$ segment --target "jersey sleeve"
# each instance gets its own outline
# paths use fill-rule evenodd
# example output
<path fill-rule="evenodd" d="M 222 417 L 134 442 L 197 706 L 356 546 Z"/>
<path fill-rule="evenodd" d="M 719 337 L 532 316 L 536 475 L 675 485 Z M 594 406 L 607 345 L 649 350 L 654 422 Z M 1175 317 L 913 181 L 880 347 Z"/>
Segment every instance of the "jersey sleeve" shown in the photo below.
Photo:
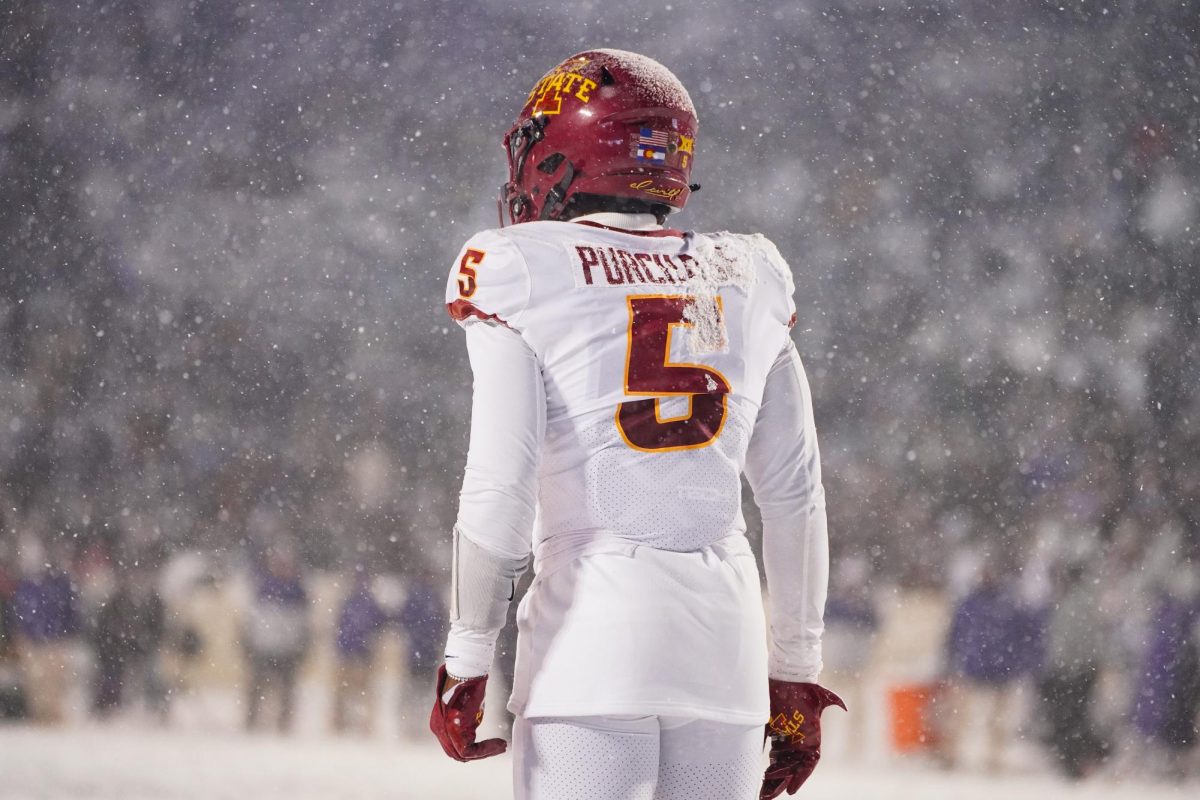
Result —
<path fill-rule="evenodd" d="M 770 372 L 747 454 L 746 474 L 763 518 L 763 561 L 767 580 L 770 617 L 770 676 L 781 680 L 814 681 L 821 669 L 821 642 L 829 569 L 827 522 L 819 452 L 808 381 L 795 346 L 789 339 Z"/>
<path fill-rule="evenodd" d="M 451 268 L 446 289 L 446 303 L 449 314 L 464 327 L 474 321 L 494 320 L 510 327 L 517 326 L 530 297 L 530 277 L 524 257 L 512 240 L 495 229 L 476 234 L 463 246 Z"/>
<path fill-rule="evenodd" d="M 545 428 L 546 409 L 545 392 L 537 357 L 519 334 L 500 325 L 473 325 L 466 330 L 467 344 L 473 376 L 473 396 L 469 445 L 457 523 L 463 535 L 495 554 L 507 558 L 522 558 L 530 554 L 537 501 L 537 477 Z"/>
<path fill-rule="evenodd" d="M 466 327 L 467 344 L 473 375 L 473 398 L 469 447 L 456 527 L 452 583 L 451 627 L 445 651 L 447 670 L 456 677 L 467 678 L 488 673 L 492 662 L 497 637 L 504 624 L 515 581 L 529 559 L 537 501 L 537 475 L 545 427 L 545 391 L 536 357 L 518 333 L 498 324 L 477 324 Z"/>

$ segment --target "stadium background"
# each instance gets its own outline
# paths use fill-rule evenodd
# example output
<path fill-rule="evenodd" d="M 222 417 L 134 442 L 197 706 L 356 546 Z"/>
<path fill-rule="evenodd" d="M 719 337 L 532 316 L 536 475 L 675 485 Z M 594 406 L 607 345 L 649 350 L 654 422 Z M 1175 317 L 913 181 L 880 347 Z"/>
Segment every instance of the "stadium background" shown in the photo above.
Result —
<path fill-rule="evenodd" d="M 404 581 L 444 574 L 465 447 L 470 380 L 460 336 L 441 308 L 443 279 L 459 244 L 497 219 L 493 199 L 504 175 L 500 139 L 532 83 L 563 56 L 597 44 L 646 52 L 673 69 L 690 89 L 701 120 L 694 177 L 702 184 L 677 226 L 765 232 L 793 264 L 800 312 L 795 337 L 809 369 L 822 439 L 834 561 L 849 562 L 884 610 L 899 592 L 931 592 L 949 606 L 985 563 L 1044 602 L 1063 563 L 1088 570 L 1114 629 L 1095 645 L 1131 670 L 1148 640 L 1152 597 L 1194 563 L 1200 541 L 1196 246 L 1199 115 L 1195 3 L 1146 0 L 1123 3 L 970 2 L 608 3 L 288 3 L 127 1 L 40 4 L 0 2 L 0 420 L 0 561 L 16 571 L 21 550 L 36 540 L 64 570 L 99 547 L 118 565 L 157 569 L 185 551 L 203 552 L 215 576 L 235 575 L 260 542 L 286 539 L 307 569 L 329 574 L 363 564 Z"/>

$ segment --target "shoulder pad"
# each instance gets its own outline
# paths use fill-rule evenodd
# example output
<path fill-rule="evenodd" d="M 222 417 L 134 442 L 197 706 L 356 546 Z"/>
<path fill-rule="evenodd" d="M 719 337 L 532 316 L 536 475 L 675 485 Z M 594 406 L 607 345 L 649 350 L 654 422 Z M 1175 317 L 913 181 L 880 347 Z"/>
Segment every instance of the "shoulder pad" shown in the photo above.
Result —
<path fill-rule="evenodd" d="M 499 230 L 486 230 L 475 235 L 464 245 L 451 267 L 446 289 L 447 312 L 462 325 L 481 320 L 493 320 L 512 327 L 526 307 L 530 293 L 530 278 L 524 256 L 511 239 Z"/>
<path fill-rule="evenodd" d="M 792 271 L 774 243 L 762 234 L 740 234 L 722 231 L 705 235 L 720 249 L 728 249 L 732 246 L 733 250 L 750 256 L 755 266 L 755 282 L 771 287 L 775 296 L 784 298 L 786 302 L 785 320 L 791 326 L 796 310 L 793 296 L 795 289 Z"/>

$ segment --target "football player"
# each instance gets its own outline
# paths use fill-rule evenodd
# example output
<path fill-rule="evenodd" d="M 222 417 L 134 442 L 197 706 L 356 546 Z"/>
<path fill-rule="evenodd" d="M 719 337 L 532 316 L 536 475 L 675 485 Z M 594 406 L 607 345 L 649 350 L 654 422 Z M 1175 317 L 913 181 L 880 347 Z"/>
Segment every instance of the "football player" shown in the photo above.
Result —
<path fill-rule="evenodd" d="M 430 725 L 448 755 L 463 762 L 502 753 L 504 740 L 475 741 L 495 643 L 519 577 L 532 560 L 535 576 L 517 611 L 518 645 L 512 694 L 515 797 L 519 800 L 744 799 L 796 792 L 819 758 L 821 711 L 841 699 L 817 684 L 828 570 L 826 515 L 809 385 L 789 332 L 795 320 L 791 272 L 774 246 L 761 236 L 685 232 L 664 226 L 668 215 L 688 202 L 697 137 L 697 116 L 686 89 L 664 65 L 638 54 L 600 48 L 569 57 L 536 83 L 504 142 L 510 172 L 499 202 L 511 225 L 472 236 L 454 262 L 447 287 L 448 312 L 464 327 L 474 380 L 470 443 L 453 546 L 451 626 Z M 745 473 L 762 514 L 770 625 L 768 636 L 757 565 L 745 535 L 739 480 Z M 764 777 L 764 726 L 772 748 Z"/>

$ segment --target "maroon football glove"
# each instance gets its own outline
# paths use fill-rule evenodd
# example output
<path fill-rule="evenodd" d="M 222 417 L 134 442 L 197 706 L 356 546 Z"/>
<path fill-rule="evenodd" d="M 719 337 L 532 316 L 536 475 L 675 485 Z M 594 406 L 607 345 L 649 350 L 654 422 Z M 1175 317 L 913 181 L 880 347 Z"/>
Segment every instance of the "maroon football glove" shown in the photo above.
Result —
<path fill-rule="evenodd" d="M 771 738 L 770 763 L 765 774 L 760 800 L 770 800 L 779 796 L 785 791 L 790 795 L 796 793 L 815 768 L 820 756 L 820 714 L 827 706 L 836 705 L 846 710 L 845 704 L 835 693 L 816 684 L 791 682 L 769 679 L 771 717 L 765 734 Z"/>
<path fill-rule="evenodd" d="M 430 716 L 430 729 L 438 739 L 445 752 L 453 759 L 463 762 L 485 758 L 503 753 L 508 745 L 503 739 L 492 739 L 475 743 L 476 730 L 483 717 L 483 706 L 487 679 L 486 675 L 462 681 L 449 690 L 449 699 L 444 698 L 444 688 L 448 676 L 444 665 L 438 669 L 435 703 Z"/>

